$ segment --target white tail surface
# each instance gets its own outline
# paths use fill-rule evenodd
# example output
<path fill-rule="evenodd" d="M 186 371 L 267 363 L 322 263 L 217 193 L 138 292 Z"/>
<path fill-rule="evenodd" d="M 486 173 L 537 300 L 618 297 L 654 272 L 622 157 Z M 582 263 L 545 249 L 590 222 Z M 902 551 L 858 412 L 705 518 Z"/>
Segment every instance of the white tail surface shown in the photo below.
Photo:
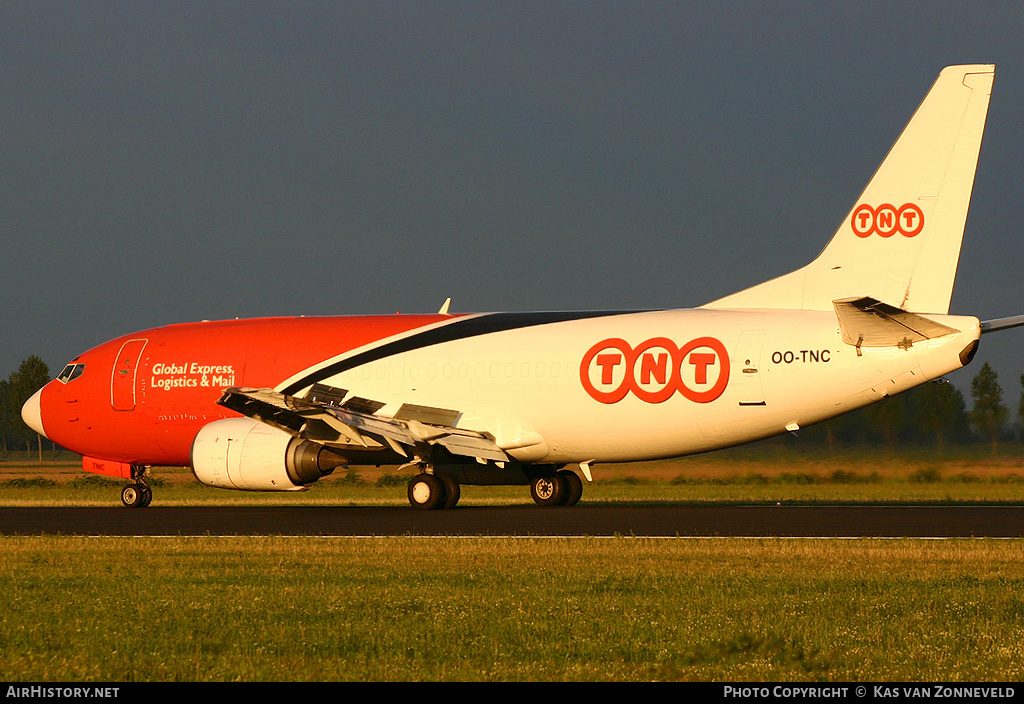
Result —
<path fill-rule="evenodd" d="M 704 308 L 772 308 L 832 310 L 835 299 L 869 296 L 904 310 L 922 313 L 948 313 L 994 76 L 994 65 L 964 65 L 944 69 L 831 241 L 813 262 L 799 270 L 710 303 Z"/>

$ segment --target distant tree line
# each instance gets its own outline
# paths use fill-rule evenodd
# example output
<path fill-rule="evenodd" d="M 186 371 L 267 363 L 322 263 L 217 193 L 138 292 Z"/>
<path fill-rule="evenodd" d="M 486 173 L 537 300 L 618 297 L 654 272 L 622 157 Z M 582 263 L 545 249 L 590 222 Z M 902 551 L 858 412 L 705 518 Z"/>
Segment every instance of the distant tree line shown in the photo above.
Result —
<path fill-rule="evenodd" d="M 801 445 L 820 444 L 828 447 L 859 446 L 894 447 L 907 445 L 943 447 L 984 442 L 995 452 L 1002 441 L 1020 440 L 1024 434 L 1024 375 L 1020 376 L 1021 396 L 1013 415 L 1003 401 L 1003 392 L 995 372 L 986 361 L 972 380 L 970 389 L 971 401 L 970 407 L 960 390 L 943 378 L 929 382 L 861 409 L 801 430 Z"/>
<path fill-rule="evenodd" d="M 942 448 L 985 441 L 996 452 L 1001 441 L 1020 440 L 1024 434 L 1024 374 L 1020 376 L 1021 394 L 1014 414 L 1005 404 L 996 373 L 986 361 L 972 381 L 970 391 L 972 403 L 970 409 L 959 389 L 943 379 L 933 381 L 861 409 L 801 430 L 801 444 L 818 444 L 833 448 L 848 446 L 872 446 L 895 447 L 909 444 Z M 41 460 L 44 440 L 24 424 L 20 410 L 30 396 L 51 379 L 48 367 L 38 356 L 33 355 L 25 360 L 6 380 L 0 379 L 0 451 L 4 457 L 14 451 L 37 449 Z M 59 448 L 49 443 L 55 452 Z"/>
<path fill-rule="evenodd" d="M 21 416 L 21 408 L 31 395 L 47 383 L 51 378 L 48 366 L 40 357 L 33 355 L 22 362 L 17 370 L 13 372 L 5 379 L 0 379 L 0 449 L 5 457 L 12 451 L 22 449 L 31 452 L 33 448 L 37 449 L 41 460 L 43 444 L 43 439 L 25 424 Z"/>
<path fill-rule="evenodd" d="M 903 393 L 883 399 L 869 406 L 840 416 L 800 431 L 804 438 L 830 447 L 849 446 L 880 446 L 893 448 L 909 444 L 920 445 L 931 445 L 942 448 L 952 444 L 965 444 L 976 441 L 969 422 L 969 414 L 962 393 L 948 381 L 942 379 L 921 385 Z"/>

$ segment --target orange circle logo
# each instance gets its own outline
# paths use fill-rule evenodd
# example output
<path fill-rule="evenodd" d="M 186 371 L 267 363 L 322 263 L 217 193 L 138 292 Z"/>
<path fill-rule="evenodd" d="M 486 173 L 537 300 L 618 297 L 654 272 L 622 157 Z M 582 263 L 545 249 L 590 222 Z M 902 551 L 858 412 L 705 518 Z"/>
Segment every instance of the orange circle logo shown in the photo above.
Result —
<path fill-rule="evenodd" d="M 593 345 L 584 356 L 580 368 L 581 384 L 590 396 L 601 403 L 612 404 L 619 402 L 631 393 L 644 402 L 654 404 L 665 402 L 676 393 L 696 403 L 708 403 L 720 397 L 728 385 L 730 366 L 728 353 L 721 341 L 712 337 L 697 338 L 679 346 L 666 337 L 647 339 L 634 348 L 624 340 L 617 338 L 606 339 Z"/>
<path fill-rule="evenodd" d="M 854 209 L 850 223 L 853 231 L 859 238 L 866 238 L 876 234 L 884 238 L 889 238 L 898 233 L 909 238 L 920 234 L 924 226 L 924 214 L 920 207 L 912 203 L 906 203 L 898 207 L 887 203 L 876 207 L 866 204 L 861 204 Z"/>

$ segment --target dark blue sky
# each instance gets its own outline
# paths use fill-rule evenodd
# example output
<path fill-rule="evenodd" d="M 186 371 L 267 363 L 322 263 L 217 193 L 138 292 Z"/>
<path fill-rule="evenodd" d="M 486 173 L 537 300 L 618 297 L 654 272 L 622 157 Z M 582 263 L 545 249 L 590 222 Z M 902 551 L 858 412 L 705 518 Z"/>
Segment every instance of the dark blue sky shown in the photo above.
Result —
<path fill-rule="evenodd" d="M 802 265 L 819 253 L 943 66 L 956 63 L 996 63 L 995 85 L 952 311 L 985 318 L 1024 313 L 1024 41 L 1024 10 L 1019 3 L 610 2 L 45 2 L 0 2 L 0 226 L 5 264 L 0 376 L 36 353 L 56 372 L 74 355 L 111 337 L 172 322 L 252 316 L 432 312 L 450 295 L 455 311 L 696 306 Z M 978 359 L 962 376 L 991 360 L 1015 403 L 1024 332 L 987 336 Z"/>

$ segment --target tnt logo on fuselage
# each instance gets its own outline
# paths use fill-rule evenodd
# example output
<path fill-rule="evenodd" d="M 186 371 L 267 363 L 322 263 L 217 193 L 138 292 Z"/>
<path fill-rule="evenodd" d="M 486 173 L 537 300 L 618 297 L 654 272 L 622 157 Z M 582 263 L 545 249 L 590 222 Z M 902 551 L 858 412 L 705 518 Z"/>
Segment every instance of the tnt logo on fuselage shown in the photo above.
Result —
<path fill-rule="evenodd" d="M 866 238 L 876 234 L 884 238 L 888 238 L 898 233 L 909 238 L 920 234 L 924 226 L 924 214 L 920 207 L 912 203 L 906 203 L 898 207 L 890 204 L 883 204 L 876 207 L 866 204 L 862 204 L 855 208 L 851 217 L 851 226 L 855 234 L 861 238 Z"/>
<path fill-rule="evenodd" d="M 660 337 L 647 340 L 634 347 L 624 340 L 617 338 L 606 339 L 593 345 L 584 356 L 580 369 L 581 384 L 590 396 L 601 403 L 612 404 L 619 402 L 631 393 L 641 400 L 653 404 L 662 403 L 677 393 L 694 402 L 707 403 L 720 397 L 728 384 L 730 370 L 728 353 L 721 341 L 712 337 L 703 337 L 692 340 L 680 346 L 668 338 Z"/>

